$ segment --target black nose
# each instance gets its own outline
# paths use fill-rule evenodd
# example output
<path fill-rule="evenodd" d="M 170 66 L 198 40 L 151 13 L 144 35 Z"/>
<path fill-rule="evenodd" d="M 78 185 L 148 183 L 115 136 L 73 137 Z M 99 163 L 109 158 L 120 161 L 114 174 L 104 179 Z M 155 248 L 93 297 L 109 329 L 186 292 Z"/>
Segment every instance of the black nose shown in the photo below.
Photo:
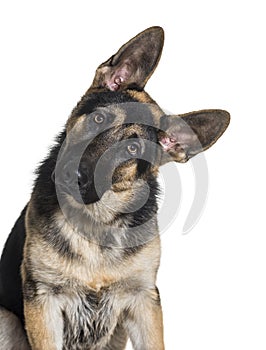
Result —
<path fill-rule="evenodd" d="M 67 162 L 59 165 L 52 175 L 52 180 L 58 184 L 60 185 L 64 185 L 65 187 L 74 188 L 75 186 L 79 186 L 81 188 L 88 186 L 90 182 L 89 179 L 86 169 L 82 169 L 81 166 L 74 161 L 69 161 Z"/>
<path fill-rule="evenodd" d="M 91 181 L 90 180 L 87 172 L 81 169 L 79 169 L 77 173 L 78 180 L 78 184 L 80 188 L 81 189 L 82 189 L 89 186 L 91 183 Z"/>
<path fill-rule="evenodd" d="M 78 185 L 80 189 L 82 189 L 91 185 L 91 181 L 88 174 L 89 174 L 88 169 L 84 167 L 82 163 L 78 165 L 74 162 L 69 162 L 69 163 L 65 165 L 63 173 L 64 180 L 65 184 L 67 184 L 72 187 Z"/>

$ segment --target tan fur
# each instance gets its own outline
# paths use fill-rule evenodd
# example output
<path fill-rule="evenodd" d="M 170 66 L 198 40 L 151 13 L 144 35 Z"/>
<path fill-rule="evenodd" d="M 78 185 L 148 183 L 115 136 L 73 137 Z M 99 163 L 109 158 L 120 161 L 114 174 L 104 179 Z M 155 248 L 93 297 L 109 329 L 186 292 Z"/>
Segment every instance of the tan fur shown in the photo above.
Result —
<path fill-rule="evenodd" d="M 99 246 L 81 237 L 67 221 L 62 214 L 58 214 L 57 221 L 63 232 L 66 238 L 70 239 L 72 250 L 80 256 L 80 260 L 72 261 L 67 260 L 57 254 L 53 249 L 44 242 L 37 238 L 35 232 L 30 229 L 28 235 L 31 244 L 26 244 L 25 255 L 30 256 L 35 263 L 35 270 L 32 272 L 34 277 L 47 283 L 52 282 L 56 279 L 57 284 L 62 286 L 73 285 L 93 286 L 93 289 L 99 289 L 113 283 L 123 280 L 129 279 L 133 276 L 138 276 L 138 279 L 145 284 L 152 285 L 155 279 L 155 272 L 159 264 L 160 256 L 160 242 L 159 237 L 153 240 L 137 254 L 125 260 L 118 266 L 114 266 L 111 261 L 107 261 L 103 256 Z M 120 256 L 120 249 L 117 249 L 117 256 Z"/>
<path fill-rule="evenodd" d="M 63 324 L 60 318 L 60 310 L 56 309 L 56 305 L 53 303 L 49 304 L 48 299 L 42 302 L 44 303 L 25 302 L 24 305 L 26 324 L 27 333 L 32 349 L 37 350 L 62 350 L 62 344 Z"/>
<path fill-rule="evenodd" d="M 126 191 L 129 196 L 132 191 L 129 190 L 130 186 L 132 186 L 132 182 L 135 180 L 137 168 L 137 164 L 133 161 L 129 161 L 127 164 L 119 166 L 115 173 L 119 172 L 118 176 L 121 181 L 114 184 L 111 189 L 115 192 L 117 192 L 123 190 L 127 190 L 129 191 Z"/>
<path fill-rule="evenodd" d="M 84 127 L 84 122 L 86 118 L 86 117 L 85 113 L 84 115 L 77 117 L 70 117 L 68 120 L 66 125 L 66 129 L 68 133 L 72 130 L 77 134 L 81 133 Z M 74 127 L 74 131 L 73 129 Z"/>
<path fill-rule="evenodd" d="M 151 290 L 139 295 L 135 302 L 135 307 L 131 316 L 126 323 L 126 328 L 130 335 L 133 340 L 133 345 L 134 349 L 143 350 L 141 349 L 150 350 L 164 350 L 163 331 L 163 325 L 162 312 L 161 308 L 156 299 L 155 290 Z"/>
<path fill-rule="evenodd" d="M 144 91 L 130 90 L 128 90 L 128 94 L 138 101 L 142 103 L 154 103 L 153 99 L 149 96 L 149 94 Z"/>
<path fill-rule="evenodd" d="M 124 210 L 128 204 L 128 201 L 134 197 L 132 196 L 137 196 L 142 193 L 145 182 L 141 179 L 134 181 L 135 177 L 136 167 L 134 164 L 130 164 L 129 166 L 121 167 L 121 172 L 125 175 L 125 179 L 122 177 L 121 181 L 117 183 L 112 185 L 111 189 L 105 192 L 100 200 L 92 204 L 86 205 L 81 204 L 76 202 L 71 196 L 67 195 L 66 197 L 70 205 L 83 212 L 96 222 L 107 224 L 112 223 L 117 213 Z M 118 220 L 115 225 L 123 226 L 121 221 Z"/>
<path fill-rule="evenodd" d="M 27 331 L 31 345 L 34 350 L 61 350 L 60 336 L 63 326 L 59 316 L 60 309 L 71 308 L 76 298 L 70 296 L 74 293 L 83 290 L 92 290 L 98 293 L 105 287 L 110 288 L 113 307 L 116 312 L 113 316 L 115 325 L 117 317 L 123 309 L 128 308 L 132 314 L 132 323 L 126 323 L 128 333 L 136 343 L 135 349 L 154 349 L 155 344 L 159 345 L 158 350 L 163 349 L 161 308 L 156 299 L 158 297 L 154 291 L 156 275 L 160 260 L 160 240 L 159 235 L 138 252 L 125 259 L 118 265 L 104 257 L 100 247 L 80 236 L 62 214 L 58 213 L 56 219 L 57 224 L 61 229 L 66 238 L 70 240 L 72 250 L 79 255 L 80 259 L 72 261 L 59 256 L 53 248 L 42 241 L 32 227 L 28 227 L 27 238 L 25 249 L 25 257 L 30 256 L 34 268 L 31 272 L 33 278 L 39 280 L 38 297 L 34 302 L 25 302 L 25 314 Z M 63 290 L 59 296 L 50 296 L 51 292 L 48 286 L 54 283 Z M 102 342 L 103 346 L 95 349 L 102 349 L 109 338 L 104 338 Z M 118 248 L 116 254 L 118 258 L 122 252 Z M 23 270 L 27 265 L 27 259 L 24 259 Z M 148 340 L 149 346 L 145 345 L 144 339 Z M 38 226 L 42 227 L 43 223 L 38 222 Z M 141 318 L 145 313 L 145 319 Z M 70 287 L 69 297 L 67 294 Z M 29 211 L 28 220 L 31 215 Z M 115 293 L 111 292 L 113 287 Z M 132 334 L 139 331 L 139 334 Z M 23 280 L 25 275 L 24 271 Z"/>
<path fill-rule="evenodd" d="M 153 120 L 154 126 L 160 128 L 160 120 L 163 115 L 165 115 L 165 114 L 161 108 L 156 104 L 151 104 L 150 103 L 149 108 L 153 117 Z"/>

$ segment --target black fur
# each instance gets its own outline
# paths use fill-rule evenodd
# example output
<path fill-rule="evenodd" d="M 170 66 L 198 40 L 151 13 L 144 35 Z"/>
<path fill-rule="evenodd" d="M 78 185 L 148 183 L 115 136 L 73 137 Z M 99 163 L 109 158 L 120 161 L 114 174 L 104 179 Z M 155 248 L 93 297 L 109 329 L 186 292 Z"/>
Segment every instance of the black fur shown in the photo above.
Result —
<path fill-rule="evenodd" d="M 8 238 L 3 251 L 0 263 L 0 305 L 5 307 L 7 310 L 11 311 L 16 315 L 23 321 L 24 319 L 22 297 L 22 283 L 21 279 L 20 268 L 23 256 L 23 249 L 25 241 L 26 234 L 25 229 L 25 214 L 27 209 L 27 205 L 23 210 L 20 216 L 14 226 L 11 233 Z"/>

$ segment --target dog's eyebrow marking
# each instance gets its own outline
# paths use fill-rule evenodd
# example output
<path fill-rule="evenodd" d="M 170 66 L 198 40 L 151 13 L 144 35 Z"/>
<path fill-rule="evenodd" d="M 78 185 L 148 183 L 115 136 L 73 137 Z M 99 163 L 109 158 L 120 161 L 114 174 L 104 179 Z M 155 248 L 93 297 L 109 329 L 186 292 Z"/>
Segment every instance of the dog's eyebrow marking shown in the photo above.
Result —
<path fill-rule="evenodd" d="M 126 116 L 125 110 L 120 106 L 118 105 L 111 105 L 109 106 L 100 108 L 95 110 L 95 112 L 98 111 L 103 111 L 107 113 L 108 114 L 112 113 L 115 117 L 114 120 L 110 125 L 111 127 L 119 125 L 121 125 L 125 122 Z"/>
<path fill-rule="evenodd" d="M 70 132 L 75 126 L 75 132 L 80 132 L 82 130 L 83 126 L 83 124 L 86 118 L 86 114 L 83 114 L 78 117 L 74 118 L 72 118 L 70 117 L 67 122 L 66 127 L 67 132 Z"/>
<path fill-rule="evenodd" d="M 128 90 L 127 93 L 139 102 L 142 103 L 150 103 L 150 104 L 154 103 L 151 97 L 144 91 L 132 90 Z"/>
<path fill-rule="evenodd" d="M 143 129 L 140 125 L 134 124 L 132 124 L 126 128 L 123 134 L 125 136 L 129 138 L 134 136 L 135 135 L 137 139 L 138 138 L 142 136 L 145 136 L 145 133 Z"/>

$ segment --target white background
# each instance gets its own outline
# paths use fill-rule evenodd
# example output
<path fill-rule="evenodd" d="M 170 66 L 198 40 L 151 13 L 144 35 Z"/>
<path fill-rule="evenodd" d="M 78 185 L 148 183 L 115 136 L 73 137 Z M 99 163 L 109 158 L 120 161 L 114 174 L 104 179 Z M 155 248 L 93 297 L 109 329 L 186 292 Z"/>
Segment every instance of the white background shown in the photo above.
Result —
<path fill-rule="evenodd" d="M 24 1 L 2 1 L 0 9 L 1 52 L 0 56 L 1 160 L 1 223 L 0 246 L 2 246 L 15 220 L 29 198 L 36 165 L 44 156 L 55 135 L 62 127 L 71 110 L 90 84 L 97 66 L 112 55 L 123 43 L 142 30 L 152 25 L 161 25 L 165 30 L 166 37 L 163 55 L 158 68 L 145 88 L 161 106 L 175 113 L 182 113 L 205 108 L 221 108 L 230 111 L 232 120 L 229 128 L 219 141 L 206 154 L 210 178 L 208 202 L 200 221 L 188 235 L 182 235 L 182 228 L 193 198 L 194 186 L 192 169 L 189 164 L 178 166 L 182 182 L 183 194 L 180 213 L 172 225 L 162 236 L 163 245 L 161 266 L 158 278 L 164 312 L 166 349 L 205 350 L 266 349 L 266 272 L 265 187 L 265 98 L 266 64 L 265 43 L 266 27 L 264 2 L 259 0 L 247 1 L 198 1 L 194 0 L 153 2 L 143 1 Z"/>

